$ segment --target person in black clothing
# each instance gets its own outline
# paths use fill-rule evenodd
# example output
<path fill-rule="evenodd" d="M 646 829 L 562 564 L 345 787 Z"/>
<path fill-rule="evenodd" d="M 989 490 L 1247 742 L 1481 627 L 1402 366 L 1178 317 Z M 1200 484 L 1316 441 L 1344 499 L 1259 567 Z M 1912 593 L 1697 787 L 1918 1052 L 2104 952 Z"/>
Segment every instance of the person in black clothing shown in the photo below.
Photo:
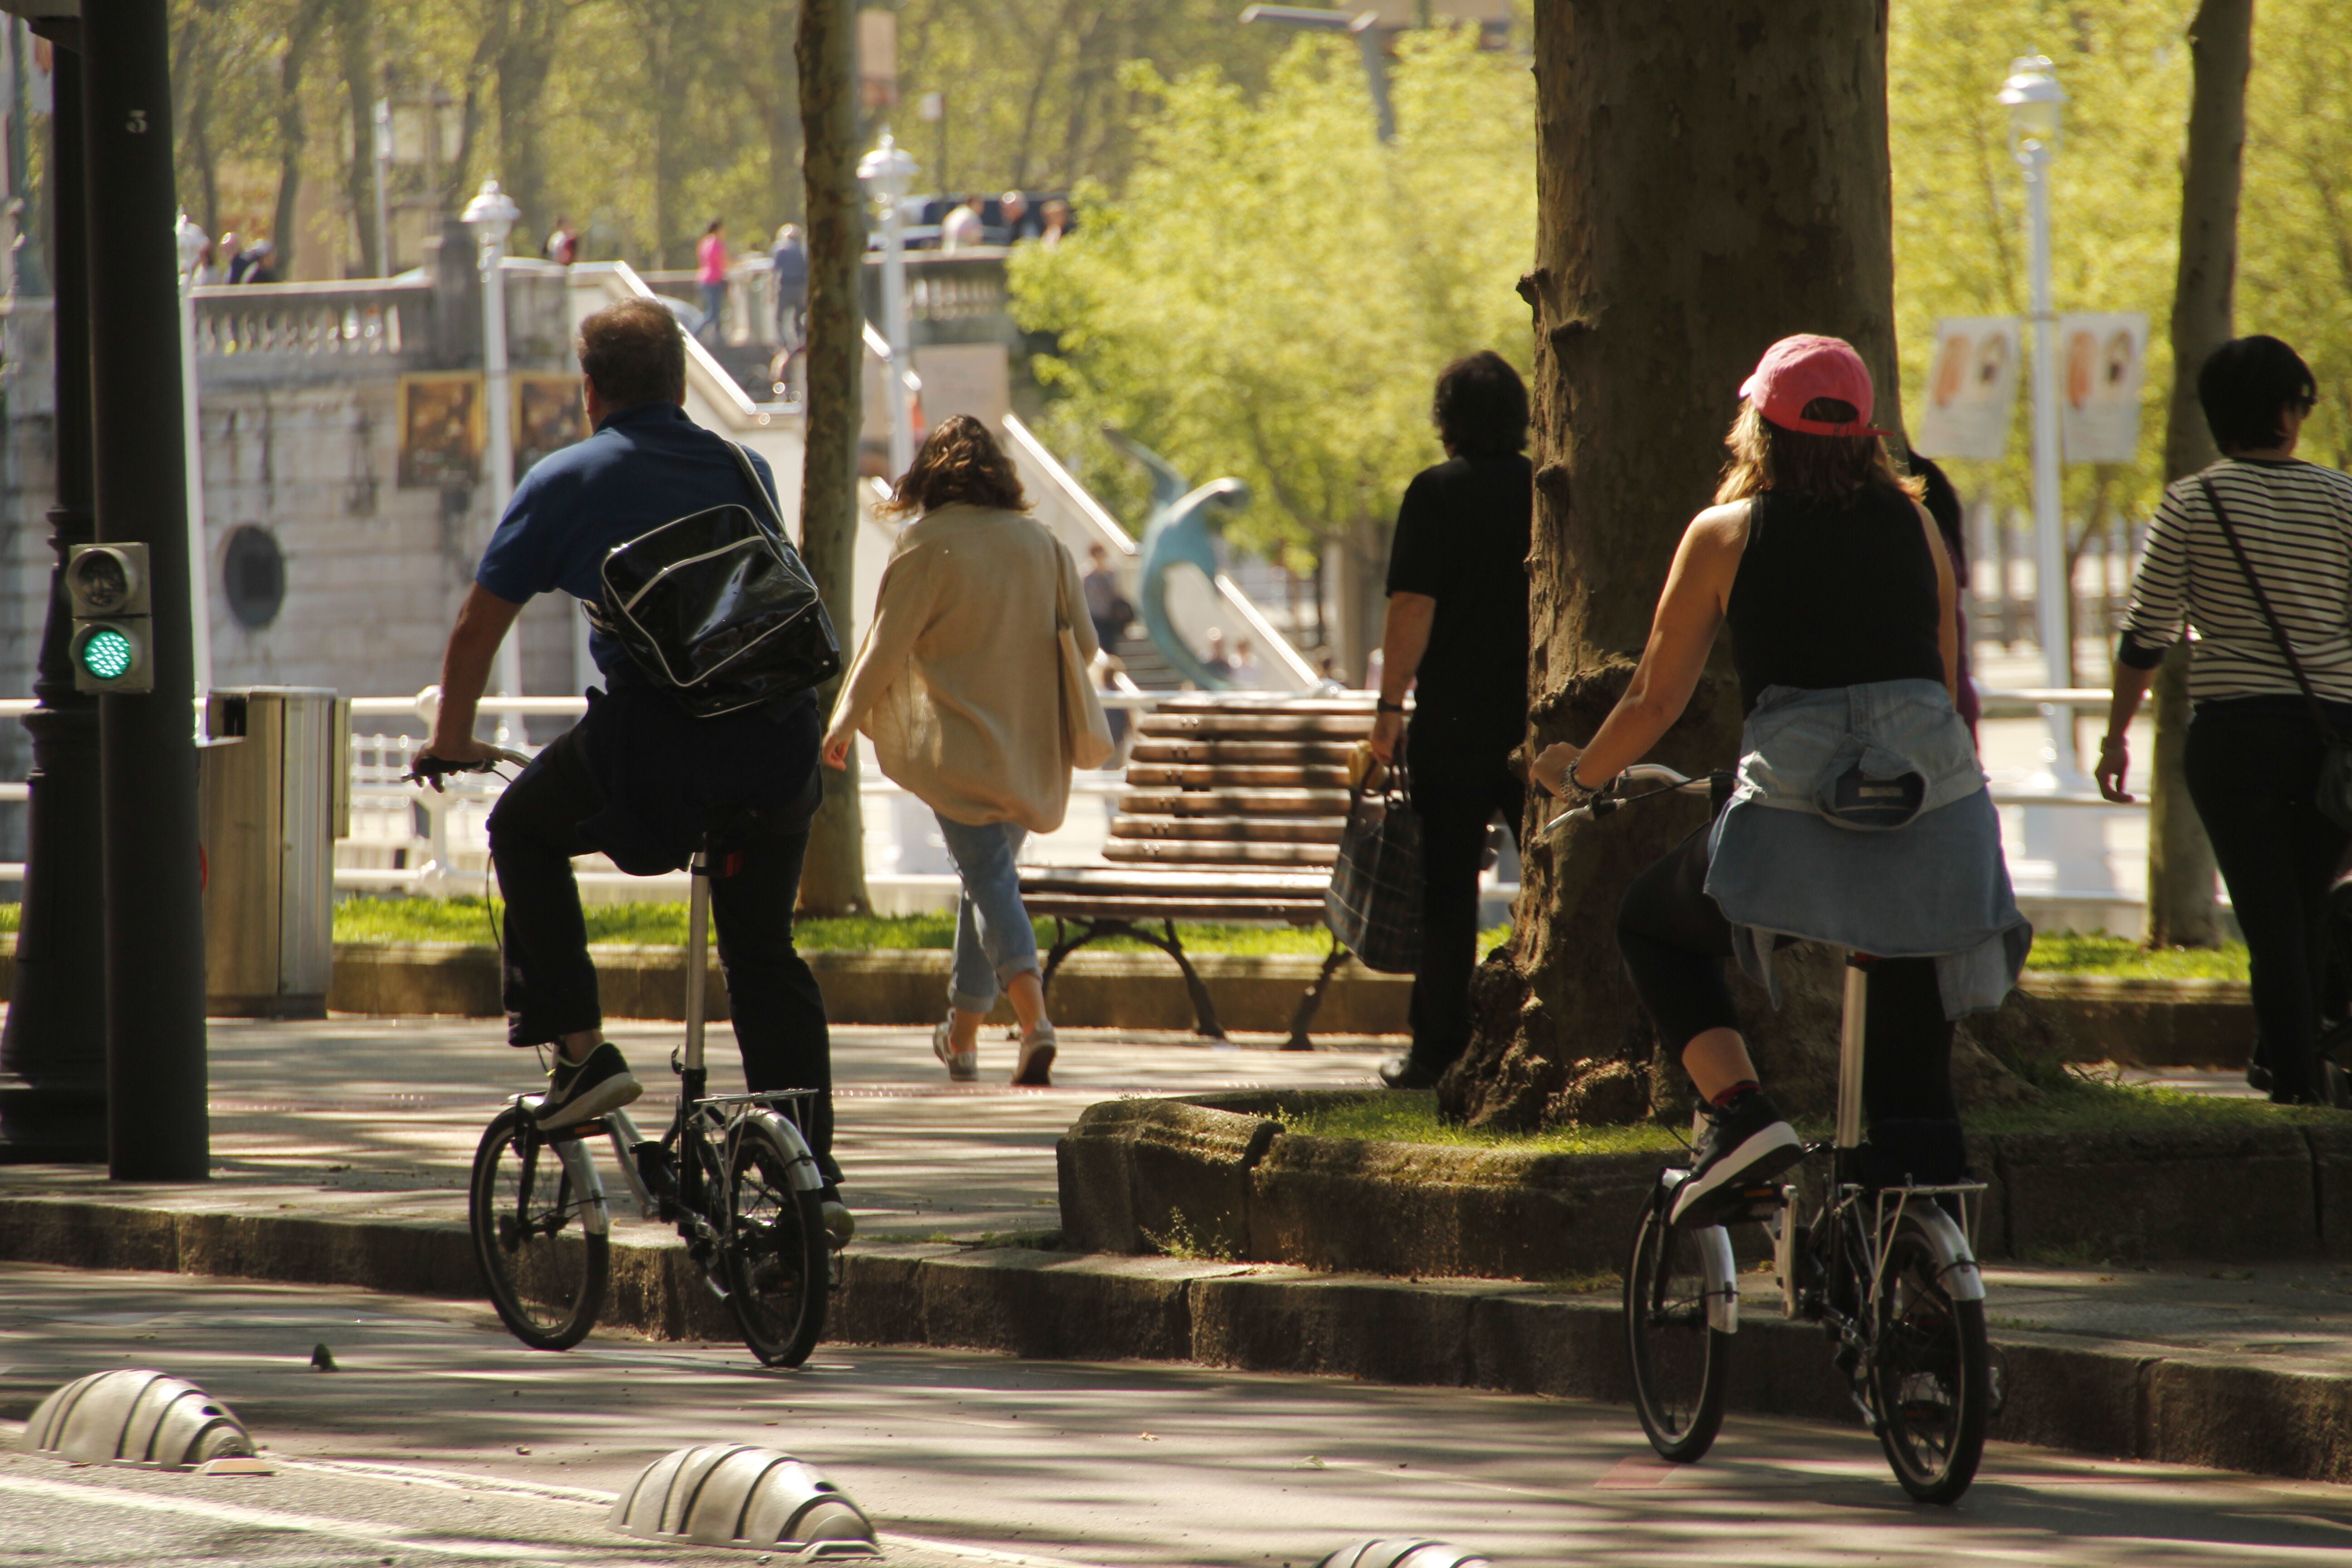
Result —
<path fill-rule="evenodd" d="M 1532 468 L 1526 454 L 1529 408 L 1523 381 L 1500 355 L 1484 351 L 1453 363 L 1438 377 L 1432 413 L 1449 460 L 1421 472 L 1407 488 L 1391 545 L 1381 688 L 1370 749 L 1381 763 L 1405 758 L 1423 838 L 1423 952 L 1410 1005 L 1412 1048 L 1381 1069 L 1382 1081 L 1394 1088 L 1429 1088 L 1459 1058 L 1469 1041 L 1469 983 L 1476 963 L 1477 888 L 1489 824 L 1498 814 L 1516 839 L 1526 807 L 1527 787 L 1510 762 L 1525 735 L 1528 638 L 1527 560 L 1532 506 Z M 1403 696 L 1418 684 L 1411 728 L 1404 721 Z"/>
<path fill-rule="evenodd" d="M 847 1241 L 853 1222 L 838 1198 L 839 1168 L 832 1159 L 829 1037 L 821 992 L 793 942 L 793 912 L 811 821 L 823 795 L 816 769 L 822 724 L 814 690 L 712 718 L 696 718 L 638 667 L 616 637 L 597 630 L 590 646 L 608 689 L 590 691 L 587 717 L 541 751 L 502 794 L 488 822 L 491 858 L 506 903 L 504 988 L 510 1046 L 554 1047 L 555 1061 L 536 1115 L 542 1128 L 572 1125 L 634 1101 L 643 1091 L 618 1049 L 602 1037 L 597 984 L 570 859 L 600 851 L 631 875 L 680 870 L 709 830 L 720 835 L 710 893 L 720 961 L 749 1089 L 820 1089 L 803 1129 L 824 1177 L 824 1217 L 836 1247 Z M 530 597 L 558 589 L 587 602 L 601 599 L 600 564 L 612 548 L 679 517 L 728 503 L 773 516 L 773 477 L 753 455 L 759 495 L 725 441 L 685 416 L 685 342 L 675 316 L 642 298 L 610 305 L 582 321 L 577 342 L 591 437 L 540 460 L 519 486 L 482 559 L 446 647 L 435 730 L 417 758 L 478 763 L 496 754 L 472 731 L 497 650 Z"/>

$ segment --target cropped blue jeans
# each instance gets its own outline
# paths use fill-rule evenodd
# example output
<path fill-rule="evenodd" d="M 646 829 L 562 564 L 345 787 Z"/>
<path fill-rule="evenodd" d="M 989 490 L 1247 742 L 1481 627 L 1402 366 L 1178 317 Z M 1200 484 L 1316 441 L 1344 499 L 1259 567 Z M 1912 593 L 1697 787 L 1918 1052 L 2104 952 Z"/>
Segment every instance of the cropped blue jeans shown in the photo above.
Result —
<path fill-rule="evenodd" d="M 1017 974 L 1039 971 L 1034 932 L 1020 896 L 1016 859 L 1027 830 L 1011 822 L 970 826 L 935 813 L 946 848 L 956 868 L 963 889 L 959 905 L 950 1000 L 956 1010 L 984 1014 L 992 1010 L 1002 987 Z"/>

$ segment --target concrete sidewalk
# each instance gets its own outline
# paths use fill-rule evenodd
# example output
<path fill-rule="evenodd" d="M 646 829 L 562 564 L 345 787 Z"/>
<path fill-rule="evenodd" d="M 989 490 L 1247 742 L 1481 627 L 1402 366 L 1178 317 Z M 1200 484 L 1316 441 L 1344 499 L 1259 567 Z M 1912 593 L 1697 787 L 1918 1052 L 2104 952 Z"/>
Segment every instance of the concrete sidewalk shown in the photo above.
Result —
<path fill-rule="evenodd" d="M 1214 1048 L 1182 1038 L 1066 1032 L 1051 1090 L 1009 1089 L 1012 1045 L 984 1038 L 982 1084 L 950 1087 L 918 1029 L 835 1027 L 839 1155 L 862 1226 L 836 1321 L 843 1338 L 989 1348 L 1082 1359 L 1132 1355 L 1425 1382 L 1601 1394 L 1614 1384 L 1613 1281 L 1554 1284 L 1344 1280 L 1277 1266 L 1085 1258 L 1028 1249 L 1057 1225 L 1054 1142 L 1086 1105 L 1121 1095 L 1369 1084 L 1381 1042 L 1307 1053 Z M 0 1165 L 0 1256 L 96 1266 L 175 1268 L 467 1297 L 476 1289 L 463 1228 L 466 1177 L 478 1131 L 508 1095 L 533 1085 L 533 1061 L 499 1045 L 495 1025 L 339 1017 L 323 1024 L 215 1022 L 213 1027 L 213 1182 L 178 1186 L 113 1184 L 97 1169 Z M 2032 1426 L 2036 1439 L 2109 1453 L 2179 1457 L 2161 1375 L 2168 1367 L 2240 1392 L 2203 1394 L 2192 1447 L 2202 1462 L 2294 1474 L 2352 1476 L 2352 1261 L 2276 1264 L 1990 1268 L 1991 1326 L 2036 1389 L 2063 1399 L 2109 1405 L 2097 1418 Z M 670 1231 L 616 1215 L 616 1280 L 638 1268 L 640 1317 L 613 1312 L 612 1327 L 674 1337 L 724 1337 L 724 1315 L 694 1289 Z M 1782 1374 L 1757 1364 L 1762 1408 L 1832 1414 L 1818 1337 L 1776 1322 L 1767 1277 L 1751 1276 L 1757 1355 L 1802 1379 L 1802 1396 L 1778 1394 Z M 1485 1323 L 1538 1319 L 1576 1367 L 1520 1362 L 1498 1377 L 1474 1342 Z M 650 1129 L 668 1115 L 665 1060 L 677 1026 L 648 1023 L 613 1029 L 649 1089 L 637 1118 Z M 714 1090 L 740 1085 L 725 1031 L 713 1037 Z M 2272 1442 L 2284 1421 L 2299 1428 L 2297 1453 L 2333 1460 L 2283 1456 Z M 2179 1078 L 2180 1087 L 2227 1092 L 2219 1075 Z"/>

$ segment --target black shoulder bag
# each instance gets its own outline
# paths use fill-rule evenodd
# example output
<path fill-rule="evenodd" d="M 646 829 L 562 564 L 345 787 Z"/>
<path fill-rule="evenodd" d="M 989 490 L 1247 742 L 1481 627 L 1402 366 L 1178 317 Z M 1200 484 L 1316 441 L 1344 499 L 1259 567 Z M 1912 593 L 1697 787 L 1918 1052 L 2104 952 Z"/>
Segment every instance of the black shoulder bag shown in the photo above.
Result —
<path fill-rule="evenodd" d="M 2200 483 L 2277 647 L 2304 698 L 2307 701 L 2325 744 L 2315 799 L 2321 812 L 2338 826 L 2352 828 L 2352 742 L 2330 721 L 2303 668 L 2284 627 L 2274 612 L 2210 479 L 2200 478 Z"/>
<path fill-rule="evenodd" d="M 769 521 L 741 504 L 720 505 L 672 521 L 612 549 L 602 565 L 603 603 L 592 607 L 592 622 L 617 637 L 640 667 L 695 717 L 707 718 L 776 700 L 823 683 L 841 669 L 840 644 L 813 578 L 783 531 L 782 520 L 744 449 L 730 441 L 730 450 Z"/>
<path fill-rule="evenodd" d="M 1423 851 L 1421 818 L 1412 805 L 1402 758 L 1390 766 L 1384 788 L 1367 789 L 1370 775 L 1355 788 L 1325 899 L 1327 925 L 1366 968 L 1383 973 L 1411 973 L 1418 968 L 1423 947 Z"/>

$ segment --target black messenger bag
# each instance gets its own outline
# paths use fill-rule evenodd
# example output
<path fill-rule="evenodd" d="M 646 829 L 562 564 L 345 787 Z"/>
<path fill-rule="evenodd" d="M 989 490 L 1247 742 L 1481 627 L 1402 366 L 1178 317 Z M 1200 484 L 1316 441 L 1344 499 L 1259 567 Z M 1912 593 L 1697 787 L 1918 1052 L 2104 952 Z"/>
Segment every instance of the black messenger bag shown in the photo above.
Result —
<path fill-rule="evenodd" d="M 617 637 L 641 668 L 692 714 L 704 719 L 776 700 L 823 683 L 843 668 L 839 641 L 813 579 L 782 529 L 782 521 L 743 448 L 730 442 L 730 449 L 769 521 L 740 503 L 719 506 L 667 522 L 611 550 L 602 566 L 603 603 L 590 607 L 592 623 Z"/>

